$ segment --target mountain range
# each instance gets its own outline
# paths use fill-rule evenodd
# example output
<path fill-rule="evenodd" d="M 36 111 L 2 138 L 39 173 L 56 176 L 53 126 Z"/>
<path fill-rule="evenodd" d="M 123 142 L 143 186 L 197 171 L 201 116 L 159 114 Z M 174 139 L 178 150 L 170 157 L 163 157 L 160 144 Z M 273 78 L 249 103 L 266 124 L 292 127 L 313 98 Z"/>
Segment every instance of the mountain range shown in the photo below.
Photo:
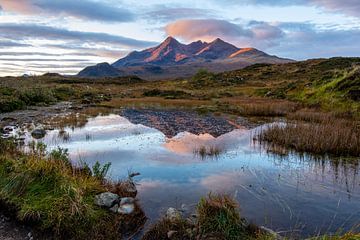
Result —
<path fill-rule="evenodd" d="M 286 63 L 293 61 L 293 60 L 270 55 L 255 48 L 239 48 L 218 38 L 209 43 L 200 41 L 193 42 L 189 44 L 182 44 L 173 37 L 169 37 L 158 46 L 139 51 L 134 51 L 130 53 L 125 57 L 120 59 L 112 64 L 102 63 L 92 66 L 87 67 L 78 73 L 78 77 L 111 77 L 131 75 L 136 75 L 145 79 L 160 79 L 186 77 L 192 76 L 200 69 L 206 69 L 213 72 L 220 72 L 233 70 L 241 68 L 257 63 L 269 63 L 273 64 Z"/>

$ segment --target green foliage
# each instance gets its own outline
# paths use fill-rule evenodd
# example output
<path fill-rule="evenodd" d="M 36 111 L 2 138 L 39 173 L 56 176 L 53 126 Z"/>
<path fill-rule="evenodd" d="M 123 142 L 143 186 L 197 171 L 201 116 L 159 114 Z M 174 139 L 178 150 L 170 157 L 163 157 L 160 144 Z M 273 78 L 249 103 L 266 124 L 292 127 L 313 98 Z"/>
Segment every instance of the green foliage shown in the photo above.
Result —
<path fill-rule="evenodd" d="M 71 99 L 75 97 L 76 93 L 76 92 L 73 88 L 66 86 L 60 86 L 62 87 L 58 87 L 53 90 L 54 96 L 57 99 L 63 101 Z"/>
<path fill-rule="evenodd" d="M 20 110 L 25 108 L 26 104 L 22 101 L 18 99 L 15 99 L 11 98 L 9 99 L 1 99 L 0 102 L 0 113 L 5 112 L 11 112 L 16 110 Z"/>
<path fill-rule="evenodd" d="M 245 228 L 242 221 L 240 217 L 239 211 L 236 203 L 233 199 L 228 196 L 220 195 L 215 195 L 209 194 L 208 198 L 202 198 L 197 206 L 198 218 L 199 225 L 201 226 L 201 231 L 202 235 L 220 234 L 223 238 L 228 240 L 245 239 L 246 237 Z"/>
<path fill-rule="evenodd" d="M 20 92 L 19 97 L 19 99 L 25 103 L 27 105 L 34 105 L 42 103 L 43 104 L 49 104 L 55 102 L 55 99 L 51 90 L 46 89 L 42 88 L 33 88 L 35 89 L 30 89 Z"/>
<path fill-rule="evenodd" d="M 101 165 L 97 160 L 96 162 L 92 168 L 93 176 L 100 180 L 106 179 L 105 178 L 110 168 L 111 164 L 112 163 L 107 163 L 102 166 Z"/>
<path fill-rule="evenodd" d="M 70 163 L 68 149 L 64 149 L 59 147 L 58 148 L 53 150 L 49 153 L 49 157 L 54 160 L 63 162 L 64 163 L 69 166 L 71 166 L 71 161 Z"/>

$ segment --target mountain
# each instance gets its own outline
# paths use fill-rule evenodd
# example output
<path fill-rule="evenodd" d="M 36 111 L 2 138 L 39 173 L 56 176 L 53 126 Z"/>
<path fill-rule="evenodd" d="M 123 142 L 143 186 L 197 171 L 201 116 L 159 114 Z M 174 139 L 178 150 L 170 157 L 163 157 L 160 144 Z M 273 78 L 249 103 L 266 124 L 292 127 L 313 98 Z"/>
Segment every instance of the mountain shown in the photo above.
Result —
<path fill-rule="evenodd" d="M 99 63 L 98 65 L 92 66 L 87 67 L 78 73 L 78 76 L 81 77 L 114 77 L 121 76 L 122 74 L 122 72 L 116 68 L 112 66 L 108 63 Z"/>
<path fill-rule="evenodd" d="M 269 55 L 261 51 L 254 48 L 239 48 L 218 38 L 209 43 L 200 41 L 193 42 L 189 44 L 182 44 L 173 37 L 169 37 L 157 46 L 140 51 L 134 51 L 130 53 L 125 57 L 118 60 L 111 65 L 103 63 L 99 65 L 88 67 L 81 71 L 77 76 L 84 77 L 97 77 L 127 75 L 135 75 L 147 79 L 159 79 L 185 77 L 193 76 L 198 70 L 204 68 L 214 72 L 220 72 L 238 69 L 257 63 L 266 63 L 275 64 L 291 62 L 292 60 Z"/>

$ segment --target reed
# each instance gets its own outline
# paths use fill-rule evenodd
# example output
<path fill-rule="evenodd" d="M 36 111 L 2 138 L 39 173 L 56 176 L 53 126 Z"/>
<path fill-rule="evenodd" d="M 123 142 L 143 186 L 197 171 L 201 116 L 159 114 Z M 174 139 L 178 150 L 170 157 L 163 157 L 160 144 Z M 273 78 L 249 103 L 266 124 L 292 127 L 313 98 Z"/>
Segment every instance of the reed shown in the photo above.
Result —
<path fill-rule="evenodd" d="M 352 156 L 356 157 L 360 156 L 360 124 L 356 121 L 343 120 L 335 118 L 327 118 L 325 114 L 320 117 L 316 116 L 316 121 L 311 123 L 296 121 L 288 121 L 284 124 L 274 124 L 263 130 L 258 135 L 258 139 L 261 143 L 265 142 L 277 145 L 298 151 L 299 152 L 304 152 L 323 155 L 328 154 L 339 156 Z"/>

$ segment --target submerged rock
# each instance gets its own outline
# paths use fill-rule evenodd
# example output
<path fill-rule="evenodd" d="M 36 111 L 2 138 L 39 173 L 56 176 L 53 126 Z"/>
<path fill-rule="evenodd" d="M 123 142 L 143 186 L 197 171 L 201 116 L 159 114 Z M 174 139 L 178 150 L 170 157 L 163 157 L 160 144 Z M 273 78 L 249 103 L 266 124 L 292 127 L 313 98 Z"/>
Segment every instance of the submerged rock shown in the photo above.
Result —
<path fill-rule="evenodd" d="M 171 207 L 169 208 L 168 209 L 166 213 L 166 218 L 170 220 L 171 221 L 175 221 L 179 219 L 181 219 L 182 215 L 181 215 L 180 211 L 179 211 L 176 209 Z"/>
<path fill-rule="evenodd" d="M 283 240 L 283 238 L 277 233 L 271 229 L 268 228 L 263 226 L 260 226 L 261 231 L 262 231 L 267 234 L 273 237 L 273 239 L 278 240 Z"/>
<path fill-rule="evenodd" d="M 109 192 L 106 192 L 99 194 L 95 196 L 95 201 L 94 199 L 95 204 L 101 207 L 105 207 L 110 208 L 114 206 L 119 200 L 119 196 L 116 194 Z"/>
<path fill-rule="evenodd" d="M 47 132 L 43 129 L 36 129 L 32 131 L 31 136 L 36 139 L 40 139 L 45 137 L 46 133 Z"/>

